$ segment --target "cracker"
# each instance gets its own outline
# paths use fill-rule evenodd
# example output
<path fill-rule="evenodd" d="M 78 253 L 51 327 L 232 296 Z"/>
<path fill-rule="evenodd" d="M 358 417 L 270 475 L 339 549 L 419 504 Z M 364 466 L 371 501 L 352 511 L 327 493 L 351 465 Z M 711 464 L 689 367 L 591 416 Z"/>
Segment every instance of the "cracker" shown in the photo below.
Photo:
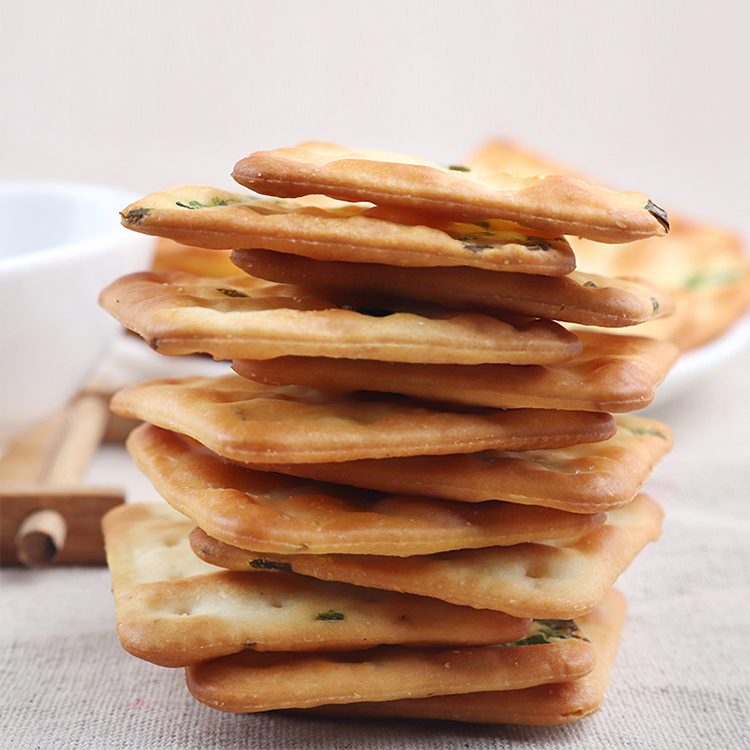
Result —
<path fill-rule="evenodd" d="M 633 331 L 639 334 L 673 341 L 684 351 L 692 350 L 717 338 L 750 308 L 750 259 L 740 237 L 734 232 L 718 227 L 685 219 L 677 216 L 670 236 L 658 241 L 638 241 L 624 247 L 605 259 L 593 243 L 576 240 L 577 252 L 588 268 L 609 273 L 628 273 L 635 269 L 653 279 L 669 292 L 675 302 L 675 313 L 671 316 L 639 324 Z"/>
<path fill-rule="evenodd" d="M 179 272 L 142 272 L 119 278 L 104 290 L 99 298 L 104 308 L 124 325 L 142 336 L 154 350 L 174 356 L 205 351 L 216 359 L 263 359 L 289 355 L 377 359 L 396 361 L 473 364 L 488 362 L 536 364 L 568 360 L 582 350 L 578 337 L 550 320 L 508 322 L 481 313 L 453 311 L 439 306 L 405 300 L 341 297 L 334 292 L 258 281 L 248 276 L 223 279 L 203 278 Z"/>
<path fill-rule="evenodd" d="M 567 176 L 555 175 L 526 177 L 508 172 L 470 172 L 465 169 L 448 169 L 409 157 L 370 151 L 355 152 L 332 144 L 308 142 L 297 147 L 255 152 L 234 165 L 233 177 L 239 183 L 261 193 L 283 197 L 323 194 L 340 200 L 363 201 L 444 216 L 460 222 L 502 218 L 539 231 L 587 237 L 602 242 L 627 242 L 644 237 L 665 235 L 668 230 L 667 214 L 642 193 L 610 191 Z"/>
<path fill-rule="evenodd" d="M 260 555 L 213 540 L 198 528 L 191 535 L 191 543 L 197 555 L 211 563 L 234 570 L 274 567 L 317 578 L 434 597 L 456 604 L 481 609 L 495 609 L 520 617 L 571 619 L 591 611 L 645 545 L 659 538 L 662 514 L 659 505 L 641 493 L 630 504 L 610 512 L 604 525 L 574 539 L 520 544 L 508 547 L 495 547 L 404 558 L 368 555 Z"/>
<path fill-rule="evenodd" d="M 602 248 L 597 243 L 575 238 L 572 242 L 581 267 L 589 271 L 606 275 L 627 275 L 634 272 L 650 279 L 669 292 L 675 303 L 675 314 L 639 325 L 636 334 L 674 341 L 683 352 L 696 348 L 721 335 L 750 307 L 750 259 L 739 235 L 728 229 L 697 221 L 670 212 L 671 231 L 668 237 L 655 240 L 641 240 L 615 248 Z M 512 143 L 495 141 L 484 145 L 467 161 L 467 165 L 478 170 L 513 170 L 525 174 L 564 174 L 590 181 L 589 177 L 572 168 Z"/>
<path fill-rule="evenodd" d="M 659 421 L 633 415 L 618 415 L 615 420 L 618 432 L 607 441 L 557 449 L 517 452 L 492 450 L 468 455 L 421 456 L 406 458 L 311 464 L 276 464 L 253 467 L 315 479 L 384 491 L 473 503 L 498 500 L 556 508 L 572 512 L 589 513 L 611 510 L 628 503 L 644 485 L 653 468 L 673 446 L 673 436 L 669 427 Z"/>
<path fill-rule="evenodd" d="M 232 261 L 248 274 L 277 282 L 298 283 L 352 290 L 373 294 L 387 294 L 441 304 L 454 309 L 471 310 L 492 315 L 515 315 L 545 318 L 567 322 L 616 328 L 635 325 L 670 314 L 675 310 L 671 296 L 647 280 L 632 278 L 614 278 L 575 271 L 563 277 L 555 277 L 479 269 L 438 267 L 417 269 L 370 263 L 323 261 L 261 249 L 239 249 L 232 252 Z"/>
<path fill-rule="evenodd" d="M 162 666 L 179 667 L 251 648 L 257 651 L 357 650 L 383 644 L 405 644 L 423 647 L 488 644 L 521 638 L 526 633 L 531 621 L 499 613 L 449 605 L 437 600 L 308 579 L 293 574 L 264 572 L 237 573 L 221 570 L 198 559 L 189 548 L 188 535 L 194 524 L 165 504 L 126 504 L 106 516 L 103 525 L 117 613 L 117 631 L 122 646 L 133 655 Z"/>
<path fill-rule="evenodd" d="M 548 410 L 524 410 L 452 409 L 395 396 L 364 395 L 332 395 L 296 386 L 273 387 L 256 384 L 233 373 L 226 376 L 152 380 L 126 388 L 114 395 L 110 406 L 117 415 L 134 418 L 187 435 L 225 458 L 246 463 L 290 462 L 295 463 L 339 461 L 396 456 L 469 452 L 491 448 L 526 450 L 608 439 L 615 431 L 614 419 L 610 414 Z"/>
<path fill-rule="evenodd" d="M 267 552 L 306 554 L 346 553 L 396 555 L 429 554 L 453 549 L 515 544 L 521 542 L 576 536 L 604 522 L 605 514 L 575 514 L 549 509 L 497 502 L 470 505 L 424 498 L 392 495 L 292 478 L 284 475 L 255 471 L 231 464 L 185 437 L 145 424 L 135 429 L 128 438 L 128 448 L 138 468 L 149 478 L 156 489 L 174 508 L 189 517 L 210 535 L 232 545 Z"/>
<path fill-rule="evenodd" d="M 575 259 L 567 239 L 546 233 L 524 230 L 513 224 L 495 220 L 475 224 L 449 221 L 437 216 L 430 217 L 400 213 L 392 216 L 367 204 L 343 204 L 335 201 L 283 200 L 271 201 L 202 186 L 181 185 L 147 196 L 124 209 L 121 222 L 127 227 L 142 233 L 164 237 L 184 244 L 213 249 L 264 248 L 324 260 L 381 263 L 398 266 L 464 266 L 548 275 L 563 275 L 575 269 Z"/>
<path fill-rule="evenodd" d="M 621 413 L 642 409 L 652 402 L 658 386 L 666 376 L 679 355 L 679 349 L 671 342 L 631 336 L 619 336 L 586 330 L 576 332 L 584 349 L 575 360 L 554 365 L 446 365 L 412 364 L 343 359 L 284 357 L 267 360 L 241 360 L 234 362 L 233 369 L 242 376 L 261 383 L 280 385 L 293 383 L 330 392 L 350 392 L 358 390 L 398 393 L 427 400 L 497 408 L 543 408 Z"/>
<path fill-rule="evenodd" d="M 598 180 L 569 164 L 536 151 L 522 144 L 505 139 L 491 139 L 484 143 L 466 158 L 465 163 L 472 170 L 480 173 L 489 172 L 511 172 L 527 176 L 556 174 L 570 176 L 594 184 L 598 184 Z"/>
<path fill-rule="evenodd" d="M 593 714 L 600 709 L 603 703 L 625 616 L 625 599 L 617 590 L 610 590 L 601 604 L 590 614 L 579 619 L 579 624 L 594 646 L 597 658 L 594 668 L 587 676 L 571 681 L 510 691 L 501 691 L 432 697 L 373 703 L 341 704 L 310 709 L 305 712 L 342 717 L 401 718 L 440 720 L 493 724 L 553 725 L 572 722 Z"/>
<path fill-rule="evenodd" d="M 503 691 L 553 683 L 586 675 L 593 669 L 595 658 L 594 647 L 567 624 L 561 623 L 560 636 L 546 643 L 526 645 L 504 645 L 444 650 L 426 650 L 384 646 L 365 651 L 330 654 L 279 654 L 246 652 L 188 667 L 186 673 L 188 688 L 195 698 L 210 707 L 229 712 L 255 712 L 333 704 L 344 704 L 492 690 Z"/>
<path fill-rule="evenodd" d="M 236 275 L 236 269 L 231 260 L 231 253 L 227 250 L 216 250 L 181 244 L 167 238 L 160 238 L 157 242 L 150 270 L 157 271 L 177 271 L 191 273 L 197 276 L 219 278 Z"/>

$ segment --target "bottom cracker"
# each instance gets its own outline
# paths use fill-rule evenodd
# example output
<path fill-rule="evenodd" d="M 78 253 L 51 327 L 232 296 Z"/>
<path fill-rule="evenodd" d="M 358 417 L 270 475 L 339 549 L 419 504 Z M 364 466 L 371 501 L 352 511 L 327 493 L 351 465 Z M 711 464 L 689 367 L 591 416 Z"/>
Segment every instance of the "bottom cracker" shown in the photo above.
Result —
<path fill-rule="evenodd" d="M 383 646 L 357 652 L 317 653 L 256 653 L 248 651 L 190 666 L 185 670 L 188 687 L 195 698 L 206 705 L 226 712 L 245 713 L 342 703 L 386 701 L 481 691 L 505 691 L 575 679 L 590 673 L 596 658 L 594 648 L 571 621 L 548 621 L 537 623 L 539 631 L 530 638 L 503 645 L 446 649 L 419 649 L 397 646 Z"/>
<path fill-rule="evenodd" d="M 500 724 L 550 725 L 568 723 L 588 716 L 599 710 L 603 703 L 625 616 L 625 599 L 617 590 L 610 590 L 598 608 L 578 621 L 595 648 L 597 658 L 595 667 L 588 675 L 575 680 L 549 685 L 542 685 L 516 690 L 482 692 L 391 701 L 321 706 L 301 712 L 346 717 L 438 719 L 473 723 Z"/>

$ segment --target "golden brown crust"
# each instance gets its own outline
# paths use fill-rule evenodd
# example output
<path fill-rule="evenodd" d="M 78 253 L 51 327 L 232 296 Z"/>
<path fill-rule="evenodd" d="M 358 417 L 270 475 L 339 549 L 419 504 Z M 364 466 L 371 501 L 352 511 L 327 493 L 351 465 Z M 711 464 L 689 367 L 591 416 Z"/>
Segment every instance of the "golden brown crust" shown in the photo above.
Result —
<path fill-rule="evenodd" d="M 142 336 L 153 349 L 169 356 L 205 352 L 217 359 L 264 359 L 290 355 L 377 359 L 392 361 L 477 364 L 490 361 L 519 364 L 540 364 L 570 359 L 580 354 L 581 346 L 578 336 L 549 320 L 506 321 L 476 312 L 458 312 L 426 303 L 389 299 L 355 298 L 325 290 L 265 282 L 246 276 L 223 279 L 204 278 L 177 272 L 142 272 L 119 278 L 100 294 L 100 303 L 125 326 Z"/>
<path fill-rule="evenodd" d="M 670 212 L 671 231 L 667 238 L 641 240 L 615 248 L 602 248 L 597 242 L 588 242 L 579 238 L 572 240 L 576 254 L 582 268 L 606 276 L 636 274 L 650 279 L 668 292 L 675 302 L 675 315 L 640 325 L 635 333 L 673 341 L 683 351 L 692 350 L 720 336 L 750 307 L 750 259 L 740 237 L 733 231 L 701 222 Z M 467 161 L 467 165 L 478 170 L 510 170 L 525 174 L 564 174 L 592 181 L 589 177 L 572 168 L 516 144 L 503 141 L 491 141 L 479 148 Z"/>
<path fill-rule="evenodd" d="M 524 410 L 451 409 L 396 397 L 329 395 L 297 386 L 277 387 L 262 386 L 233 374 L 211 378 L 159 379 L 131 386 L 113 396 L 111 407 L 115 414 L 148 422 L 189 436 L 224 457 L 244 463 L 342 461 L 393 456 L 469 452 L 491 448 L 527 450 L 608 439 L 617 429 L 610 414 L 548 410 Z"/>
<path fill-rule="evenodd" d="M 402 698 L 495 690 L 504 691 L 574 679 L 588 674 L 594 666 L 594 650 L 590 643 L 576 639 L 558 643 L 432 650 L 407 649 L 391 646 L 344 654 L 262 654 L 247 652 L 189 667 L 186 671 L 188 689 L 197 700 L 211 707 L 224 711 L 245 713 L 333 704 L 349 704 L 364 701 L 387 701 Z"/>
<path fill-rule="evenodd" d="M 106 516 L 103 524 L 116 607 L 118 636 L 123 647 L 132 655 L 162 666 L 179 667 L 247 649 L 286 651 L 321 651 L 354 650 L 395 642 L 422 648 L 489 644 L 521 638 L 531 622 L 499 613 L 458 607 L 435 600 L 314 580 L 286 573 L 259 571 L 235 574 L 204 563 L 191 552 L 187 537 L 194 524 L 164 504 L 126 504 Z M 341 614 L 341 619 L 325 617 L 331 611 Z"/>
<path fill-rule="evenodd" d="M 739 236 L 725 229 L 676 217 L 669 237 L 656 241 L 644 240 L 620 247 L 608 257 L 601 254 L 593 243 L 575 239 L 576 251 L 584 267 L 599 272 L 619 274 L 638 273 L 653 279 L 669 292 L 675 303 L 675 313 L 662 319 L 644 322 L 632 330 L 638 334 L 673 341 L 683 351 L 689 351 L 711 341 L 723 333 L 750 308 L 750 260 Z"/>
<path fill-rule="evenodd" d="M 288 570 L 324 580 L 332 580 L 438 598 L 458 605 L 498 610 L 520 617 L 572 619 L 593 610 L 616 580 L 648 542 L 657 540 L 661 531 L 662 511 L 654 501 L 642 494 L 627 505 L 610 512 L 604 525 L 574 539 L 469 550 L 458 550 L 439 554 L 404 558 L 369 555 L 259 555 L 214 540 L 197 528 L 191 535 L 191 544 L 197 555 L 208 562 L 230 569 L 248 570 L 252 566 L 283 566 Z"/>
<path fill-rule="evenodd" d="M 651 403 L 659 386 L 677 359 L 680 350 L 670 342 L 639 337 L 619 336 L 582 330 L 577 332 L 583 346 L 583 353 L 570 362 L 547 366 L 537 365 L 439 365 L 409 364 L 337 359 L 282 357 L 264 361 L 242 360 L 234 362 L 233 369 L 242 376 L 261 383 L 280 385 L 294 383 L 330 392 L 347 392 L 362 390 L 399 393 L 421 399 L 497 408 L 544 408 L 599 411 L 619 413 L 643 409 Z"/>
<path fill-rule="evenodd" d="M 372 703 L 346 704 L 320 707 L 306 712 L 332 716 L 353 717 L 395 717 L 497 724 L 553 725 L 571 722 L 595 713 L 602 705 L 625 617 L 625 599 L 615 590 L 611 590 L 594 612 L 579 619 L 579 623 L 596 650 L 597 659 L 593 671 L 584 677 L 572 681 L 511 691 L 428 697 L 420 699 Z"/>
<path fill-rule="evenodd" d="M 574 514 L 550 509 L 497 502 L 469 505 L 418 497 L 389 495 L 255 471 L 231 464 L 184 437 L 144 423 L 128 437 L 128 448 L 138 468 L 149 478 L 159 493 L 177 510 L 186 515 L 210 535 L 229 544 L 265 552 L 308 554 L 343 553 L 399 555 L 428 554 L 452 549 L 504 545 L 579 535 L 605 522 L 605 514 Z"/>
<path fill-rule="evenodd" d="M 606 511 L 627 504 L 645 483 L 652 469 L 671 448 L 674 439 L 668 425 L 633 415 L 616 416 L 617 434 L 607 441 L 557 449 L 516 452 L 490 451 L 467 455 L 420 456 L 407 458 L 356 461 L 337 463 L 266 465 L 255 468 L 385 491 L 474 503 L 495 500 L 557 508 L 573 512 L 586 513 Z"/>
<path fill-rule="evenodd" d="M 236 267 L 232 263 L 229 250 L 217 250 L 185 245 L 166 238 L 158 238 L 150 270 L 157 271 L 177 271 L 210 278 L 220 278 L 236 275 Z"/>
<path fill-rule="evenodd" d="M 405 207 L 411 210 L 442 215 L 458 221 L 475 221 L 499 218 L 542 231 L 588 237 L 603 242 L 626 242 L 643 237 L 666 234 L 668 226 L 662 212 L 645 195 L 638 193 L 617 193 L 562 175 L 524 177 L 507 172 L 475 173 L 445 169 L 407 157 L 363 151 L 354 152 L 339 146 L 311 142 L 292 148 L 256 152 L 235 164 L 233 176 L 239 183 L 261 193 L 285 197 L 321 194 L 341 200 L 370 202 L 383 206 Z"/>
<path fill-rule="evenodd" d="M 270 201 L 204 186 L 179 185 L 147 196 L 123 209 L 122 224 L 135 231 L 171 239 L 184 244 L 213 249 L 264 248 L 324 260 L 370 262 L 409 267 L 465 266 L 549 275 L 562 275 L 575 269 L 575 258 L 567 240 L 547 233 L 521 229 L 517 225 L 495 220 L 475 224 L 449 221 L 440 217 L 375 209 L 369 204 L 344 204 L 335 201 L 287 200 Z"/>
<path fill-rule="evenodd" d="M 670 314 L 674 311 L 674 302 L 668 294 L 644 279 L 607 277 L 575 271 L 563 277 L 553 277 L 469 268 L 452 268 L 440 267 L 419 269 L 363 263 L 322 261 L 261 249 L 242 249 L 232 251 L 232 261 L 249 275 L 281 283 L 299 283 L 371 294 L 403 297 L 441 304 L 454 309 L 469 310 L 500 316 L 510 314 L 616 328 L 630 326 Z"/>

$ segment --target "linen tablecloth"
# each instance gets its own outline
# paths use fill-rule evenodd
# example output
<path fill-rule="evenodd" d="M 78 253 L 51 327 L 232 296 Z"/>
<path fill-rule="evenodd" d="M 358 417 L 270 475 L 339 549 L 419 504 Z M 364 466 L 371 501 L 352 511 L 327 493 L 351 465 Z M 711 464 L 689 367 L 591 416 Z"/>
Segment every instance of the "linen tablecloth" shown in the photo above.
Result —
<path fill-rule="evenodd" d="M 745 349 L 661 405 L 658 398 L 647 414 L 670 424 L 675 434 L 675 448 L 653 474 L 646 488 L 665 510 L 663 537 L 646 548 L 617 584 L 628 600 L 628 615 L 605 704 L 598 714 L 570 725 L 544 728 L 468 725 L 431 721 L 334 720 L 286 715 L 225 715 L 197 703 L 187 692 L 182 671 L 157 667 L 127 655 L 117 642 L 109 575 L 105 568 L 3 569 L 1 574 L 2 662 L 0 677 L 0 747 L 57 750 L 72 748 L 223 748 L 332 748 L 447 748 L 681 748 L 750 748 L 750 420 L 750 349 Z M 92 483 L 129 486 L 129 501 L 154 500 L 121 448 L 109 448 L 92 466 Z"/>

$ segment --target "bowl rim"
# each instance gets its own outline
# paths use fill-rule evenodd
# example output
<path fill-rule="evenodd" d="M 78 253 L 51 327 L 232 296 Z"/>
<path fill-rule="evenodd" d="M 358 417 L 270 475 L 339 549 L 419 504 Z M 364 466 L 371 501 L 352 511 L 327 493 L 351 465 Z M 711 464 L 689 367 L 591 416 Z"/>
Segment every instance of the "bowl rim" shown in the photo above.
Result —
<path fill-rule="evenodd" d="M 68 260 L 72 257 L 88 256 L 109 249 L 112 245 L 121 243 L 127 239 L 129 232 L 113 217 L 112 227 L 79 239 L 55 245 L 33 252 L 0 259 L 0 272 L 6 273 L 35 267 L 41 265 Z M 0 179 L 0 200 L 4 193 L 12 192 L 33 194 L 54 193 L 71 196 L 75 199 L 85 199 L 96 200 L 100 205 L 106 203 L 117 204 L 117 218 L 122 209 L 137 199 L 137 194 L 127 188 L 110 185 L 85 182 L 45 179 Z"/>

